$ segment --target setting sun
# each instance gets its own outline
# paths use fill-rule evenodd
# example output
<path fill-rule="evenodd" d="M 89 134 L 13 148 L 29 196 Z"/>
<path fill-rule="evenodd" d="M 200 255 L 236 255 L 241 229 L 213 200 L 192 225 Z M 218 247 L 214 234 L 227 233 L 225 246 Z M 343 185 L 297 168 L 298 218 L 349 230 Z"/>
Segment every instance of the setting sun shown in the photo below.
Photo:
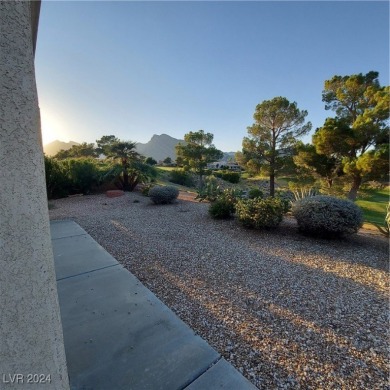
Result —
<path fill-rule="evenodd" d="M 48 110 L 43 107 L 42 106 L 40 110 L 41 116 L 41 126 L 42 138 L 43 146 L 55 140 L 60 140 L 65 142 L 69 141 L 69 137 L 68 133 L 64 127 L 64 124 L 59 117 L 52 113 Z"/>

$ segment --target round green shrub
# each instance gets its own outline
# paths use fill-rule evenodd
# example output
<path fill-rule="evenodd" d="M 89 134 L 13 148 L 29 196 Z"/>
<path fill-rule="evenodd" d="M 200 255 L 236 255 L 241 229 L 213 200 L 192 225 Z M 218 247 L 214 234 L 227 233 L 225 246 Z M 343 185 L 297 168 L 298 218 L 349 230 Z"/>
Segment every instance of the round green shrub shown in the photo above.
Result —
<path fill-rule="evenodd" d="M 294 203 L 292 207 L 292 215 L 296 218 L 298 225 L 300 231 L 306 234 L 314 236 L 328 238 L 341 236 L 348 234 L 356 233 L 362 225 L 363 221 L 363 217 L 361 209 L 351 201 L 323 195 L 304 198 Z"/>
<path fill-rule="evenodd" d="M 281 200 L 276 198 L 268 198 L 266 199 L 257 198 L 253 199 L 241 199 L 236 202 L 236 212 L 238 219 L 244 226 L 257 229 L 278 227 L 283 218 L 284 205 Z"/>
<path fill-rule="evenodd" d="M 158 204 L 167 204 L 171 203 L 177 198 L 179 194 L 179 190 L 175 187 L 171 186 L 155 186 L 149 190 L 149 196 L 153 202 L 153 203 Z"/>
<path fill-rule="evenodd" d="M 218 219 L 225 219 L 229 218 L 234 214 L 235 208 L 234 204 L 227 199 L 223 198 L 219 199 L 218 199 L 212 203 L 211 204 L 209 208 L 209 213 L 213 218 Z"/>
<path fill-rule="evenodd" d="M 218 219 L 230 218 L 235 212 L 235 207 L 237 202 L 240 198 L 241 194 L 241 191 L 236 189 L 230 188 L 231 189 L 226 189 L 219 193 L 216 198 L 212 203 L 209 208 L 209 212 L 212 217 Z"/>
<path fill-rule="evenodd" d="M 263 198 L 263 192 L 258 188 L 251 188 L 248 192 L 248 198 L 251 199 L 259 198 Z"/>

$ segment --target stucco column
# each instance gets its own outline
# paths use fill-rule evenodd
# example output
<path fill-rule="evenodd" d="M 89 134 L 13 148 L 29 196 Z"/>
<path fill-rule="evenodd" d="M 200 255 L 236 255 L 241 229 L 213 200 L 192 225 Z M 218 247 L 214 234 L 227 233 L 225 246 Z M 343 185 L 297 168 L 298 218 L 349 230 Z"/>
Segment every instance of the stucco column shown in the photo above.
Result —
<path fill-rule="evenodd" d="M 69 389 L 52 251 L 51 245 L 40 126 L 40 119 L 35 79 L 31 3 L 26 1 L 0 1 L 0 8 L 0 389 Z M 40 384 L 32 383 L 41 380 Z"/>

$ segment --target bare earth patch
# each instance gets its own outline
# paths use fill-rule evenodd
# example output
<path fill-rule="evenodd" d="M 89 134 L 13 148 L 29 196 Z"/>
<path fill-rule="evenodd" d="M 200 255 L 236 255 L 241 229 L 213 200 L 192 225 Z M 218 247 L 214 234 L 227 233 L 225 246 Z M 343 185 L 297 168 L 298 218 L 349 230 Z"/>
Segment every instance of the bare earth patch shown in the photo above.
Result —
<path fill-rule="evenodd" d="M 55 206 L 50 211 L 51 219 L 73 219 L 120 262 L 134 274 L 182 319 L 260 389 L 388 389 L 389 362 L 388 358 L 389 314 L 388 242 L 385 238 L 360 233 L 342 240 L 330 241 L 310 238 L 300 235 L 293 220 L 287 220 L 275 231 L 255 231 L 244 229 L 235 221 L 214 221 L 208 215 L 208 204 L 196 203 L 183 196 L 174 204 L 161 206 L 152 205 L 149 199 L 137 193 L 127 193 L 119 198 L 108 198 L 103 195 L 88 196 L 50 201 Z"/>

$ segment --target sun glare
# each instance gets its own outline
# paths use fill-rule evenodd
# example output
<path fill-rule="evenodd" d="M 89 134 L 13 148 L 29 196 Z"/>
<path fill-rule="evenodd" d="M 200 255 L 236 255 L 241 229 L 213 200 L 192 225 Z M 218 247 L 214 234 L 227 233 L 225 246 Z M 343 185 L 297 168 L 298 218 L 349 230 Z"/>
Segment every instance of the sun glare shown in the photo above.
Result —
<path fill-rule="evenodd" d="M 45 145 L 56 140 L 67 142 L 69 141 L 69 136 L 67 132 L 64 128 L 62 121 L 57 117 L 47 110 L 41 107 L 40 111 L 41 115 L 41 125 L 42 139 L 43 145 Z"/>

